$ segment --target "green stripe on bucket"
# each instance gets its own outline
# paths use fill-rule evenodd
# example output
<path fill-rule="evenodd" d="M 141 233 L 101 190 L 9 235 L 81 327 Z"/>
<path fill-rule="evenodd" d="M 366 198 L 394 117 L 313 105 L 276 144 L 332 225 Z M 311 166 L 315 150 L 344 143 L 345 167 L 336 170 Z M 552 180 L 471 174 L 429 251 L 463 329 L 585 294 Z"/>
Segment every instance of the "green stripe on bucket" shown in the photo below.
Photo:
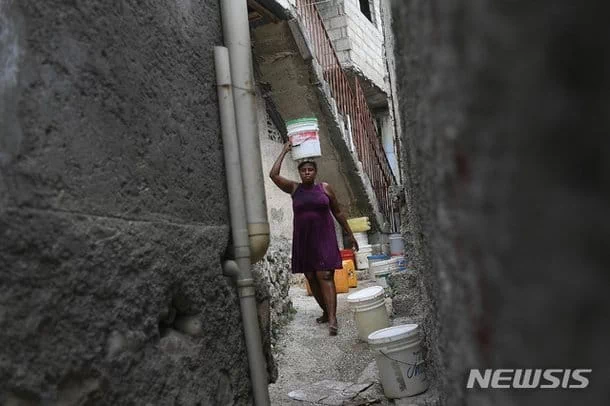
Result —
<path fill-rule="evenodd" d="M 306 118 L 302 118 L 293 120 L 290 120 L 285 123 L 286 125 L 287 126 L 304 123 L 308 123 L 313 122 L 317 123 L 317 121 L 318 121 L 316 117 L 310 117 Z"/>

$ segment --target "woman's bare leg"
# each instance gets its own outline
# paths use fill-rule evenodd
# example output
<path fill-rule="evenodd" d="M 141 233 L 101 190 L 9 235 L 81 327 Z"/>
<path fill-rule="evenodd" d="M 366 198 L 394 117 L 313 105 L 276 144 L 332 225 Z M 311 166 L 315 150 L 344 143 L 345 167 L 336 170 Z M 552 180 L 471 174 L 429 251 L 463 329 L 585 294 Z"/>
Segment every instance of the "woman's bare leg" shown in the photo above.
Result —
<path fill-rule="evenodd" d="M 325 303 L 321 289 L 320 285 L 316 277 L 316 272 L 306 272 L 305 275 L 309 283 L 310 288 L 315 299 L 318 304 L 323 311 L 323 315 L 315 320 L 319 323 L 324 323 L 328 321 L 328 316 Z"/>
<path fill-rule="evenodd" d="M 336 294 L 336 289 L 334 281 L 334 270 L 330 270 L 328 271 L 320 271 L 316 272 L 316 276 L 319 283 L 326 308 L 328 316 L 329 328 L 330 335 L 336 335 L 338 329 L 336 315 L 336 305 L 337 301 Z"/>

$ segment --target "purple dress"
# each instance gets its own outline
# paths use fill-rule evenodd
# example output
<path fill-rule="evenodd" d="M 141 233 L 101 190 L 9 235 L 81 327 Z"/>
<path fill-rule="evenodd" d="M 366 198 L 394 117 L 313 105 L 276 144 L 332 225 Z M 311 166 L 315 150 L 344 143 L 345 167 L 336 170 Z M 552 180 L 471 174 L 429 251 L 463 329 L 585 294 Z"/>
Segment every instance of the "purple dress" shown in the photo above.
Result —
<path fill-rule="evenodd" d="M 342 268 L 342 262 L 337 242 L 333 219 L 330 209 L 330 200 L 322 185 L 318 184 L 308 187 L 299 184 L 292 196 L 294 217 L 293 225 L 292 272 L 297 273 L 331 270 Z"/>

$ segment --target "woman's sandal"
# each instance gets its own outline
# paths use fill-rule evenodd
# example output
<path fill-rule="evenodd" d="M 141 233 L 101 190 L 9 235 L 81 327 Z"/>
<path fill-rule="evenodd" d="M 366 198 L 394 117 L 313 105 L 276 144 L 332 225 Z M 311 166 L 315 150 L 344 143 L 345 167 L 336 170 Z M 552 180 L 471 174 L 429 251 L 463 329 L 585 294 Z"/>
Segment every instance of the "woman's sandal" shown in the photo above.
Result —
<path fill-rule="evenodd" d="M 329 335 L 334 336 L 336 336 L 338 333 L 338 326 L 336 325 L 329 325 Z"/>

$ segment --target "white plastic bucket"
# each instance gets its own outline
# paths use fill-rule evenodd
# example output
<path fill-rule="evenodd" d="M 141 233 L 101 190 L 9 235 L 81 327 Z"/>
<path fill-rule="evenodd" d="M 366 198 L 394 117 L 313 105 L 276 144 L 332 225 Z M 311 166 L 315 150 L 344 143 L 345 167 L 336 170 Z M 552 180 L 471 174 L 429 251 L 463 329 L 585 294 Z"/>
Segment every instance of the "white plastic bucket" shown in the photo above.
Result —
<path fill-rule="evenodd" d="M 358 270 L 368 269 L 369 265 L 368 262 L 368 258 L 372 253 L 372 246 L 370 245 L 359 245 L 360 250 L 356 252 L 355 256 L 356 262 L 356 266 Z"/>
<path fill-rule="evenodd" d="M 402 256 L 404 253 L 404 246 L 403 239 L 401 234 L 392 234 L 389 236 L 390 248 L 390 252 L 392 256 Z"/>
<path fill-rule="evenodd" d="M 347 301 L 354 312 L 354 317 L 356 324 L 359 338 L 364 341 L 367 341 L 367 338 L 372 332 L 389 327 L 390 323 L 385 304 L 384 288 L 380 286 L 373 286 L 353 293 L 347 296 Z"/>
<path fill-rule="evenodd" d="M 367 257 L 368 265 L 369 263 L 369 268 L 375 263 L 377 262 L 389 260 L 391 258 L 387 256 L 382 254 L 372 254 Z"/>
<path fill-rule="evenodd" d="M 300 160 L 302 159 L 321 156 L 321 150 L 320 146 L 318 122 L 316 118 L 300 118 L 302 119 L 292 120 L 286 123 L 288 137 L 292 145 L 292 156 L 293 160 Z"/>
<path fill-rule="evenodd" d="M 407 324 L 387 328 L 371 333 L 368 337 L 369 346 L 375 353 L 376 361 L 385 395 L 389 398 L 400 398 L 417 395 L 427 390 L 429 385 L 426 376 L 425 366 L 421 342 L 420 332 L 418 324 Z"/>
<path fill-rule="evenodd" d="M 369 264 L 369 271 L 372 278 L 381 286 L 388 289 L 387 277 L 393 272 L 393 259 L 388 260 L 378 261 Z"/>
<path fill-rule="evenodd" d="M 392 271 L 402 271 L 406 270 L 406 259 L 402 256 L 394 256 L 396 257 L 392 257 L 390 267 Z"/>
<path fill-rule="evenodd" d="M 368 236 L 369 235 L 365 232 L 356 232 L 354 233 L 353 233 L 356 240 L 359 246 L 364 246 L 369 245 Z"/>

